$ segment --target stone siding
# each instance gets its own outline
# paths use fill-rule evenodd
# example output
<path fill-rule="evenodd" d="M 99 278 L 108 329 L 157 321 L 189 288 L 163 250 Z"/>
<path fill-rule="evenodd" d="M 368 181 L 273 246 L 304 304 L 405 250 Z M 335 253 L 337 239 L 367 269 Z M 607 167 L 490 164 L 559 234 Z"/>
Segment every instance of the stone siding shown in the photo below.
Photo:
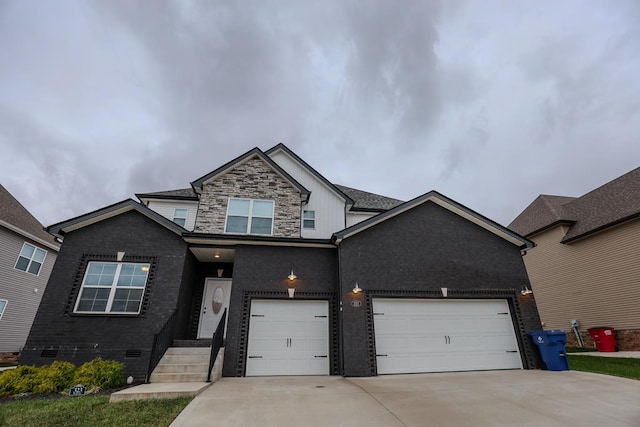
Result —
<path fill-rule="evenodd" d="M 280 237 L 300 237 L 301 211 L 301 202 L 299 190 L 272 170 L 265 162 L 257 158 L 253 158 L 237 166 L 230 171 L 209 182 L 204 183 L 196 220 L 195 232 L 220 234 L 224 233 L 227 206 L 229 197 L 270 200 L 275 201 L 274 212 L 273 236 Z"/>

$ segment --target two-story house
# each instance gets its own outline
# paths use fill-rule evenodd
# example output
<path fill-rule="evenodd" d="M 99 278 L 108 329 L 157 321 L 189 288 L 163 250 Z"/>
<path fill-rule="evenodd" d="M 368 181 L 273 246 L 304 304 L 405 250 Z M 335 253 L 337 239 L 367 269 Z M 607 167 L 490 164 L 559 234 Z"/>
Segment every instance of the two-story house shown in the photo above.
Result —
<path fill-rule="evenodd" d="M 530 241 L 434 190 L 407 202 L 333 184 L 281 143 L 266 151 L 255 148 L 192 182 L 190 188 L 137 195 L 140 202 L 127 200 L 48 227 L 48 232 L 65 239 L 24 352 L 24 363 L 44 364 L 56 358 L 79 363 L 97 356 L 124 361 L 128 374 L 143 379 L 148 372 L 155 334 L 169 330 L 177 343 L 210 339 L 223 313 L 228 309 L 223 372 L 224 376 L 279 375 L 330 375 L 365 376 L 392 373 L 534 368 L 540 362 L 526 332 L 541 328 L 533 295 L 520 292 L 530 286 L 520 252 L 533 246 Z"/>
<path fill-rule="evenodd" d="M 0 185 L 0 359 L 15 359 L 25 343 L 56 258 L 59 246 L 54 240 L 53 236 L 44 231 L 42 224 L 6 190 L 4 186 Z"/>

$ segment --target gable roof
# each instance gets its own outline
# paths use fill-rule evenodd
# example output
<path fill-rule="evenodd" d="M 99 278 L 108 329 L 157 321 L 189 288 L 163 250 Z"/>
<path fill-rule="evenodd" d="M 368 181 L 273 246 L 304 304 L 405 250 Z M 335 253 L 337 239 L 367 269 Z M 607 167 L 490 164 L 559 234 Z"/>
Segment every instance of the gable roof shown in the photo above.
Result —
<path fill-rule="evenodd" d="M 358 233 L 425 203 L 432 202 L 450 211 L 519 247 L 521 249 L 528 249 L 534 246 L 533 242 L 491 220 L 476 212 L 435 191 L 430 192 L 397 206 L 392 209 L 361 222 L 334 234 L 333 239 L 336 244 Z"/>
<path fill-rule="evenodd" d="M 193 190 L 197 193 L 201 192 L 204 183 L 231 170 L 238 165 L 249 160 L 250 159 L 256 157 L 268 164 L 276 173 L 289 182 L 300 191 L 301 195 L 304 199 L 308 199 L 310 192 L 278 165 L 268 156 L 257 147 L 228 162 L 220 167 L 196 180 L 191 183 Z"/>
<path fill-rule="evenodd" d="M 53 250 L 59 250 L 59 246 L 55 241 L 53 236 L 45 231 L 43 225 L 16 199 L 11 194 L 5 187 L 0 184 L 0 226 L 3 226 L 25 237 L 44 245 Z"/>
<path fill-rule="evenodd" d="M 135 194 L 140 200 L 145 199 L 160 199 L 183 200 L 187 200 L 198 201 L 199 199 L 197 195 L 192 188 L 185 188 L 183 189 L 179 189 L 156 192 L 148 193 L 137 193 Z"/>
<path fill-rule="evenodd" d="M 131 199 L 127 199 L 94 211 L 47 227 L 48 232 L 61 238 L 67 233 L 105 220 L 125 213 L 134 210 L 145 216 L 178 235 L 182 235 L 186 230 L 182 227 L 145 206 Z"/>
<path fill-rule="evenodd" d="M 349 195 L 342 191 L 340 187 L 334 184 L 333 184 L 296 154 L 285 145 L 282 143 L 280 143 L 275 146 L 269 149 L 264 153 L 269 156 L 279 151 L 282 151 L 292 158 L 307 170 L 319 180 L 345 200 L 349 204 L 353 204 L 354 202 Z"/>
<path fill-rule="evenodd" d="M 383 212 L 393 208 L 405 202 L 404 201 L 376 194 L 356 189 L 341 185 L 335 184 L 335 186 L 350 197 L 355 202 L 351 209 L 352 211 L 375 212 Z"/>
<path fill-rule="evenodd" d="M 563 219 L 571 225 L 561 242 L 567 243 L 629 220 L 640 217 L 640 167 L 629 172 L 605 184 L 578 198 L 567 198 L 563 201 L 556 199 L 561 205 L 555 209 Z M 528 236 L 554 225 L 535 205 L 540 196 L 516 218 L 509 227 L 517 231 L 519 226 Z M 528 224 L 536 224 L 536 227 L 523 227 Z"/>
<path fill-rule="evenodd" d="M 508 228 L 522 235 L 526 236 L 534 234 L 556 225 L 563 223 L 570 224 L 574 222 L 568 210 L 564 209 L 564 205 L 575 199 L 574 197 L 570 197 L 547 195 L 540 195 L 517 217 L 509 224 Z"/>

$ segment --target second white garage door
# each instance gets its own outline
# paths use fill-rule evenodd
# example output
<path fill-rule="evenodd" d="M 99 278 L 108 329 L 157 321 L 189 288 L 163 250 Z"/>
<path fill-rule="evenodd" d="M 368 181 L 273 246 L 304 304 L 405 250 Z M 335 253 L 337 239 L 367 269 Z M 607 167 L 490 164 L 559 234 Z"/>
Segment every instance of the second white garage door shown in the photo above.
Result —
<path fill-rule="evenodd" d="M 523 367 L 508 305 L 505 300 L 436 300 L 402 299 L 373 299 L 374 323 L 378 374 L 509 369 L 518 369 Z"/>
<path fill-rule="evenodd" d="M 257 300 L 253 300 L 251 305 L 246 372 L 246 376 L 285 375 L 329 375 L 329 334 L 328 301 L 320 301 Z"/>

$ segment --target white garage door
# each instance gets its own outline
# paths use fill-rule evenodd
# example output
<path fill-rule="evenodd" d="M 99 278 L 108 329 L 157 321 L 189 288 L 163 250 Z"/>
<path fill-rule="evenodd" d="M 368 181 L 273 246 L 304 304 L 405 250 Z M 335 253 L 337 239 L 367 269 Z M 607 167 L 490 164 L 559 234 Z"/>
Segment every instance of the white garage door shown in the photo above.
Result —
<path fill-rule="evenodd" d="M 329 375 L 329 336 L 328 301 L 252 300 L 246 369 L 246 376 L 285 375 Z"/>
<path fill-rule="evenodd" d="M 522 363 L 508 305 L 505 300 L 436 300 L 402 299 L 373 299 L 374 323 L 378 374 L 509 369 L 522 369 Z"/>

